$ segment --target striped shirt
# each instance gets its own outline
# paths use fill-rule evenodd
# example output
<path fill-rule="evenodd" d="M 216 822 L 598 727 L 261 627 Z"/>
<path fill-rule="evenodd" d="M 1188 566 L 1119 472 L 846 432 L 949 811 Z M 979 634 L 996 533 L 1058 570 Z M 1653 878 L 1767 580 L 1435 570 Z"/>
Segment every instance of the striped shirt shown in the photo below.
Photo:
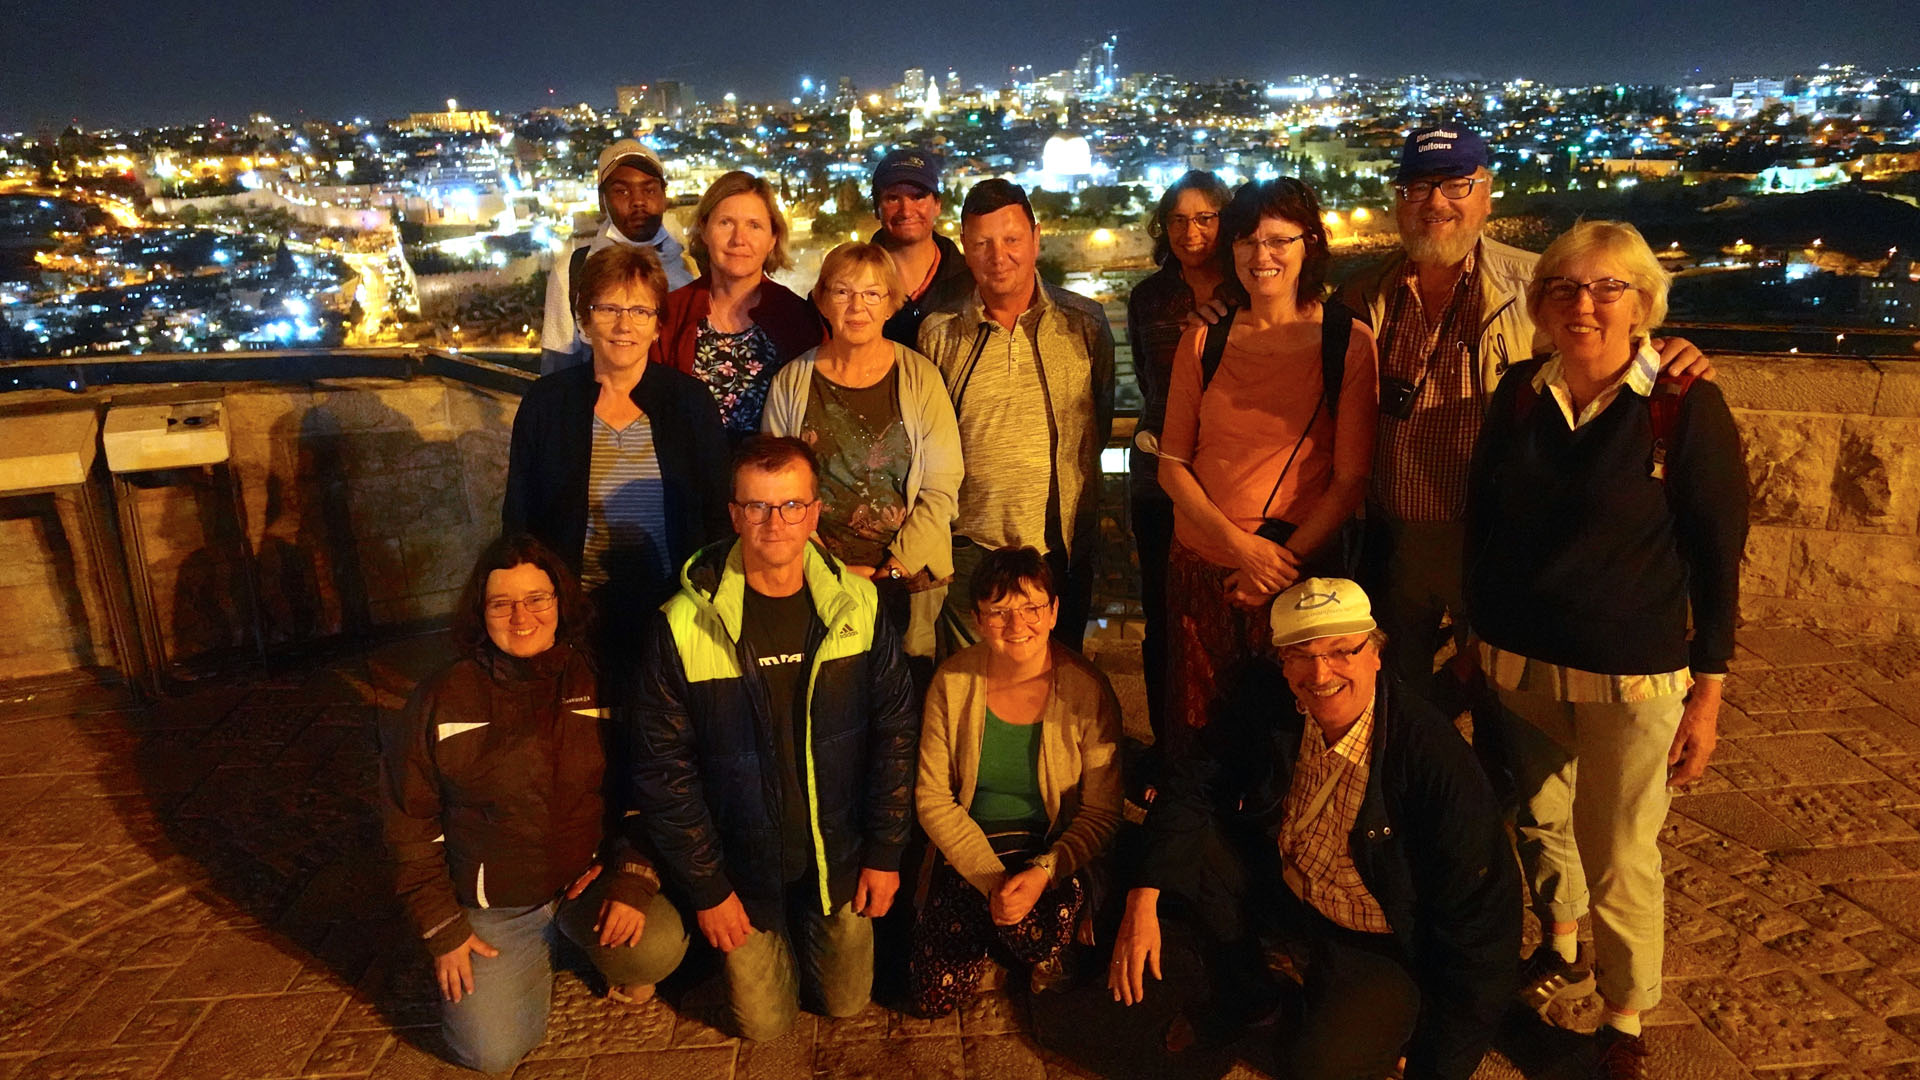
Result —
<path fill-rule="evenodd" d="M 596 414 L 592 421 L 591 462 L 589 473 L 587 526 L 582 562 L 581 585 L 589 591 L 611 582 L 616 585 L 650 585 L 666 579 L 673 573 L 667 553 L 664 483 L 649 420 L 644 415 L 618 431 Z"/>
<path fill-rule="evenodd" d="M 1392 929 L 1381 906 L 1366 887 L 1351 856 L 1350 836 L 1367 789 L 1375 711 L 1371 705 L 1336 744 L 1329 747 L 1318 724 L 1309 719 L 1304 725 L 1298 759 L 1284 804 L 1279 850 L 1287 882 L 1302 899 L 1340 927 L 1367 933 L 1389 933 Z"/>
<path fill-rule="evenodd" d="M 1035 329 L 1040 313 L 1038 304 L 1024 312 L 1011 330 L 981 314 L 979 318 L 979 352 L 958 398 L 957 420 L 966 468 L 959 495 L 955 531 L 991 549 L 1027 543 L 1045 552 L 1050 546 L 1045 526 L 1053 468 L 1047 406 L 1048 396 L 1040 374 Z M 1081 485 L 1075 469 L 1075 479 L 1061 484 L 1061 520 L 1070 528 Z M 1084 394 L 1085 377 L 1076 381 Z"/>
<path fill-rule="evenodd" d="M 1463 517 L 1472 451 L 1483 420 L 1485 400 L 1478 383 L 1473 344 L 1479 337 L 1483 303 L 1475 249 L 1467 258 L 1445 308 L 1428 313 L 1422 305 L 1417 264 L 1408 259 L 1401 279 L 1391 293 L 1383 320 L 1380 377 L 1402 380 L 1416 388 L 1409 415 L 1403 420 L 1383 410 L 1378 423 L 1377 449 L 1372 480 L 1372 500 L 1404 522 L 1456 522 Z"/>
<path fill-rule="evenodd" d="M 1687 692 L 1693 680 L 1689 669 L 1649 674 L 1603 674 L 1545 662 L 1477 640 L 1482 669 L 1496 686 L 1508 690 L 1545 695 L 1557 701 L 1591 703 L 1634 703 Z M 1660 358 L 1644 340 L 1624 372 L 1576 413 L 1572 390 L 1566 378 L 1562 359 L 1556 354 L 1542 364 L 1531 382 L 1535 393 L 1554 402 L 1571 430 L 1577 430 L 1603 413 L 1624 391 L 1649 398 L 1659 374 Z"/>

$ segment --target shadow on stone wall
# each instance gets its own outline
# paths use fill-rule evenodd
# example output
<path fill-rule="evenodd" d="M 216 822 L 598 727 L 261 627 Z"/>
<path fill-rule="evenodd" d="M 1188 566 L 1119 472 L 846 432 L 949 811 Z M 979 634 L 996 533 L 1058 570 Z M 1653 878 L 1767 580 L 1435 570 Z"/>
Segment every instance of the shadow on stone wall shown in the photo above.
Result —
<path fill-rule="evenodd" d="M 63 650 L 77 668 L 112 665 L 114 661 L 105 624 L 89 608 L 87 597 L 96 592 L 81 530 L 68 524 L 70 496 L 43 494 L 0 499 L 0 534 L 5 536 L 4 546 L 14 557 L 0 562 L 0 597 L 8 598 L 13 628 L 0 645 L 0 663 L 11 667 L 14 661 Z"/>

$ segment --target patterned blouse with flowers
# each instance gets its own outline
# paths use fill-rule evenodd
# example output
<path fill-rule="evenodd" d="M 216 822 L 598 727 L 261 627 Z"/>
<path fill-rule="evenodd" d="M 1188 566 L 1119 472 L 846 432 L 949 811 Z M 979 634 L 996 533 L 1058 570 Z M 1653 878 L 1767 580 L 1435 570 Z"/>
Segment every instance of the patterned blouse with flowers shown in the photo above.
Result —
<path fill-rule="evenodd" d="M 723 426 L 730 439 L 736 442 L 757 431 L 771 382 L 780 365 L 777 347 L 765 330 L 757 324 L 735 333 L 720 332 L 703 318 L 698 326 L 692 374 L 707 385 L 718 406 Z"/>

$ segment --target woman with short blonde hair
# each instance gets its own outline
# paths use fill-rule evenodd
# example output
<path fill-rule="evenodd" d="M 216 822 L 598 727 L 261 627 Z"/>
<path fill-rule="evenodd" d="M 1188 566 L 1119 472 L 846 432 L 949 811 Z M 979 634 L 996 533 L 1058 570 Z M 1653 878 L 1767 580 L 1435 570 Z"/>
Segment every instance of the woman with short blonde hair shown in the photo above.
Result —
<path fill-rule="evenodd" d="M 1647 335 L 1664 318 L 1668 277 L 1637 230 L 1622 222 L 1579 223 L 1544 252 L 1526 292 L 1534 323 L 1553 343 L 1551 356 L 1513 367 L 1492 395 L 1469 475 L 1465 590 L 1476 656 L 1501 705 L 1503 742 L 1521 800 L 1516 821 L 1521 856 L 1546 939 L 1524 965 L 1522 1000 L 1536 1009 L 1598 989 L 1605 1004 L 1599 1076 L 1648 1076 L 1638 1015 L 1661 1001 L 1664 893 L 1658 837 L 1675 788 L 1701 777 L 1715 748 L 1722 682 L 1733 654 L 1741 561 L 1747 528 L 1747 476 L 1738 433 L 1724 397 L 1711 381 L 1665 378 Z M 1578 920 L 1592 914 L 1592 955 L 1576 943 Z"/>
<path fill-rule="evenodd" d="M 898 310 L 906 294 L 889 255 L 877 245 L 849 241 L 827 254 L 812 296 L 833 331 L 828 341 L 797 358 L 775 377 L 760 424 L 767 433 L 802 438 L 820 456 L 820 543 L 853 571 L 875 581 L 895 630 L 903 633 L 919 686 L 931 675 L 935 622 L 953 575 L 951 531 L 963 469 L 955 412 L 939 370 L 926 356 L 883 337 L 884 323 Z"/>

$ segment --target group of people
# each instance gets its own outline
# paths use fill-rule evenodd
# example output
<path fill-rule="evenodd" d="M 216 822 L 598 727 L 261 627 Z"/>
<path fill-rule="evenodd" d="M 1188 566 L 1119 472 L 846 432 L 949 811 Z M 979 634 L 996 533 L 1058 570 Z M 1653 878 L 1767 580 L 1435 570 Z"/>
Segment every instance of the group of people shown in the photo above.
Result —
<path fill-rule="evenodd" d="M 1667 275 L 1631 225 L 1586 221 L 1534 256 L 1484 237 L 1493 179 L 1482 139 L 1455 124 L 1409 134 L 1395 185 L 1402 251 L 1329 295 L 1329 243 L 1313 189 L 1291 178 L 1227 187 L 1197 170 L 1170 187 L 1149 222 L 1160 269 L 1130 296 L 1128 331 L 1145 404 L 1132 452 L 1130 511 L 1142 582 L 1152 752 L 1123 785 L 1120 708 L 1104 676 L 1078 653 L 1091 610 L 1102 451 L 1112 432 L 1114 342 L 1101 306 L 1038 278 L 1039 224 L 1018 185 L 984 179 L 964 196 L 958 248 L 938 232 L 942 161 L 929 150 L 895 149 L 873 173 L 874 237 L 831 250 L 805 299 L 768 276 L 787 265 L 787 223 L 765 179 L 728 172 L 699 200 L 689 241 L 696 277 L 664 226 L 664 171 L 641 143 L 618 141 L 599 160 L 604 228 L 554 269 L 542 366 L 515 419 L 500 537 L 476 563 L 455 616 L 459 660 L 422 684 L 382 731 L 382 792 L 401 901 L 435 963 L 449 1054 L 479 1070 L 508 1069 L 541 1038 L 558 937 L 580 946 L 616 1001 L 644 1000 L 699 939 L 719 953 L 734 1028 L 748 1039 L 778 1038 L 806 1007 L 851 1016 L 873 993 L 876 919 L 907 919 L 906 1007 L 936 1017 L 964 1003 L 994 959 L 1024 967 L 1035 992 L 1072 981 L 1075 955 L 1106 957 L 1113 1000 L 1138 1003 L 1160 970 L 1162 899 L 1199 934 L 1212 992 L 1165 1031 L 1168 1051 L 1279 1020 L 1286 1068 L 1299 1077 L 1469 1077 L 1505 1008 L 1601 992 L 1596 1076 L 1645 1076 L 1638 1014 L 1659 1001 L 1663 904 L 1657 836 L 1670 795 L 1707 768 L 1735 620 L 1747 492 L 1737 433 L 1705 359 L 1686 342 L 1649 336 L 1664 318 Z M 1275 936 L 1301 945 L 1303 985 L 1275 982 L 1263 954 Z M 1128 858 L 1114 853 L 1130 788 L 1147 813 Z M 1522 870 L 1543 930 L 1539 948 L 1521 958 Z M 1473 747 L 1449 720 L 1473 706 Z"/>

